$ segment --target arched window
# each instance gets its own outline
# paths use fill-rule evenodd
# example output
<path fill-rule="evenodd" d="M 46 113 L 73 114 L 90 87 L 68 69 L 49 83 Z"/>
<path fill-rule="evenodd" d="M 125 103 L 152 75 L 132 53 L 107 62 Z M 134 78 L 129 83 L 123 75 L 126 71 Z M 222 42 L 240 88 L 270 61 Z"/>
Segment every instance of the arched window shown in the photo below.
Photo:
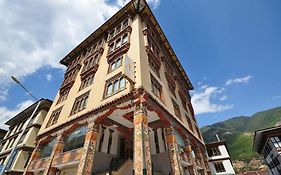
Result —
<path fill-rule="evenodd" d="M 64 152 L 72 150 L 78 148 L 83 147 L 85 138 L 85 135 L 87 131 L 87 127 L 83 126 L 84 127 L 80 127 L 75 130 L 66 137 L 65 136 L 64 143 L 64 148 L 63 150 Z"/>
<path fill-rule="evenodd" d="M 53 148 L 57 141 L 58 140 L 54 139 L 52 141 L 42 147 L 41 152 L 41 158 L 49 157 L 51 155 Z"/>

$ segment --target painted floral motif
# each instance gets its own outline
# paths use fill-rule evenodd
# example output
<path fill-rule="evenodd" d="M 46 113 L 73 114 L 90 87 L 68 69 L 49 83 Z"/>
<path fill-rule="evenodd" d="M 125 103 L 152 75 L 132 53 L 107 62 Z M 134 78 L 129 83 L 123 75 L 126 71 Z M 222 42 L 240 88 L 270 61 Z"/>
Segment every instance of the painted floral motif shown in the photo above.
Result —
<path fill-rule="evenodd" d="M 147 116 L 146 116 L 141 113 L 137 114 L 139 115 L 135 115 L 134 120 L 134 171 L 135 175 L 143 175 L 143 170 L 146 170 L 146 175 L 150 175 L 152 174 L 151 163 L 150 149 L 149 142 L 148 129 L 148 125 Z"/>

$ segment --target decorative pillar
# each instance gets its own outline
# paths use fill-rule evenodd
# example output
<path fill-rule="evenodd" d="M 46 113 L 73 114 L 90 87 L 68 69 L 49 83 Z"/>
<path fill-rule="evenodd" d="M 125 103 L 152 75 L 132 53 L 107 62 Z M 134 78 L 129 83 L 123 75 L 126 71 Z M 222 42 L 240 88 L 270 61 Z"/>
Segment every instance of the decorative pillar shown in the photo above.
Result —
<path fill-rule="evenodd" d="M 136 175 L 152 175 L 151 157 L 149 141 L 148 126 L 148 120 L 146 106 L 144 106 L 141 102 L 140 105 L 135 107 L 134 118 L 134 167 L 133 174 Z"/>
<path fill-rule="evenodd" d="M 188 168 L 190 175 L 195 175 L 195 172 L 194 165 L 189 165 Z"/>
<path fill-rule="evenodd" d="M 88 130 L 86 134 L 85 139 L 83 150 L 80 160 L 78 168 L 77 174 L 82 175 L 91 175 L 92 168 L 93 166 L 94 158 L 96 150 L 97 139 L 99 134 L 99 125 L 94 123 L 95 122 L 92 122 L 88 124 Z"/>
<path fill-rule="evenodd" d="M 41 153 L 40 146 L 40 140 L 39 142 L 34 144 L 36 144 L 36 146 L 33 151 L 30 157 L 29 161 L 25 170 L 23 174 L 24 175 L 33 175 L 33 174 L 32 172 L 28 172 L 31 162 L 35 160 L 40 158 Z"/>
<path fill-rule="evenodd" d="M 48 175 L 56 175 L 56 173 L 60 170 L 54 167 L 51 167 L 49 170 L 49 171 Z"/>
<path fill-rule="evenodd" d="M 174 131 L 175 130 L 171 127 L 167 128 L 166 129 L 166 135 L 168 148 L 170 159 L 172 170 L 172 174 L 175 175 L 179 175 L 184 174 L 183 171 L 179 157 L 177 141 L 176 142 L 176 137 Z"/>
<path fill-rule="evenodd" d="M 57 169 L 53 167 L 52 168 L 52 163 L 54 159 L 55 156 L 60 154 L 63 150 L 64 143 L 63 142 L 63 130 L 57 133 L 57 142 L 54 146 L 51 154 L 50 159 L 46 168 L 43 175 L 55 175 L 55 173 L 59 170 Z"/>

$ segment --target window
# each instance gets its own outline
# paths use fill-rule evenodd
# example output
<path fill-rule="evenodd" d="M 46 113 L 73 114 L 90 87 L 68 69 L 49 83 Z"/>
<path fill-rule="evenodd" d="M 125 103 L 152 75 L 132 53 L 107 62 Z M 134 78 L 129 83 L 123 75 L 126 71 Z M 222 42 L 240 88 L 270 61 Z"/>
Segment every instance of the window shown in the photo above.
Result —
<path fill-rule="evenodd" d="M 99 145 L 98 152 L 101 152 L 104 139 L 104 135 L 105 127 L 102 126 L 101 133 L 101 135 Z"/>
<path fill-rule="evenodd" d="M 127 19 L 123 21 L 122 25 L 122 29 L 124 29 L 128 26 L 129 22 L 129 19 Z"/>
<path fill-rule="evenodd" d="M 97 54 L 94 55 L 94 56 L 87 58 L 88 59 L 84 62 L 84 66 L 82 72 L 83 72 L 91 68 L 95 65 L 98 64 L 99 56 L 98 52 Z"/>
<path fill-rule="evenodd" d="M 48 127 L 54 125 L 56 122 L 57 124 L 57 121 L 59 117 L 60 113 L 62 109 L 62 107 L 58 109 L 52 112 L 52 113 L 46 127 Z"/>
<path fill-rule="evenodd" d="M 153 61 L 150 57 L 148 60 L 149 61 L 149 65 L 150 67 L 157 76 L 160 77 L 160 73 L 159 72 L 160 68 L 158 64 L 158 67 L 156 63 L 155 65 L 155 61 L 154 63 Z"/>
<path fill-rule="evenodd" d="M 176 98 L 175 89 L 176 89 L 175 85 L 171 83 L 168 81 L 168 87 L 171 94 Z"/>
<path fill-rule="evenodd" d="M 114 48 L 114 43 L 111 43 L 109 46 L 109 52 L 108 50 L 109 53 L 113 52 Z"/>
<path fill-rule="evenodd" d="M 112 29 L 112 30 L 108 35 L 108 41 L 115 37 L 116 36 L 122 31 L 128 27 L 129 23 L 129 19 L 125 19 L 124 21 L 119 24 L 116 28 Z"/>
<path fill-rule="evenodd" d="M 108 39 L 109 40 L 114 37 L 114 30 L 110 32 Z"/>
<path fill-rule="evenodd" d="M 76 113 L 81 111 L 82 110 L 86 108 L 87 103 L 89 95 L 89 91 L 79 97 L 77 98 L 76 99 L 74 103 L 73 108 L 71 114 L 72 115 Z"/>
<path fill-rule="evenodd" d="M 125 33 L 122 37 L 122 44 L 124 44 L 128 42 L 128 33 Z"/>
<path fill-rule="evenodd" d="M 193 129 L 192 123 L 190 119 L 187 115 L 185 115 L 187 120 L 188 125 L 191 131 L 194 132 Z"/>
<path fill-rule="evenodd" d="M 107 152 L 109 155 L 111 151 L 112 141 L 112 135 L 114 131 L 110 129 L 109 130 L 110 134 L 109 132 L 109 138 L 107 150 Z"/>
<path fill-rule="evenodd" d="M 87 127 L 83 126 L 84 127 L 80 127 L 75 130 L 67 136 L 65 137 L 64 142 L 64 146 L 63 150 L 64 152 L 72 150 L 78 148 L 83 147 L 86 133 L 87 131 Z"/>
<path fill-rule="evenodd" d="M 30 157 L 31 159 L 31 154 L 33 153 L 28 153 L 28 156 L 24 165 L 24 168 L 26 168 L 28 164 Z"/>
<path fill-rule="evenodd" d="M 221 154 L 218 147 L 211 147 L 213 148 L 208 148 L 207 151 L 209 157 L 218 156 L 222 155 Z"/>
<path fill-rule="evenodd" d="M 110 63 L 109 72 L 111 72 L 118 68 L 122 66 L 122 60 L 123 56 L 122 56 L 120 57 L 119 57 Z"/>
<path fill-rule="evenodd" d="M 161 99 L 162 93 L 162 87 L 155 78 L 151 75 L 150 74 L 151 78 L 151 83 L 152 93 L 157 96 L 157 97 Z"/>
<path fill-rule="evenodd" d="M 26 132 L 24 135 L 23 134 L 20 140 L 19 139 L 19 144 L 23 142 L 27 134 Z"/>
<path fill-rule="evenodd" d="M 81 84 L 80 89 L 81 90 L 89 86 L 93 83 L 94 79 L 94 75 L 91 75 L 83 79 L 82 80 Z"/>
<path fill-rule="evenodd" d="M 159 143 L 157 130 L 154 130 L 154 137 L 156 149 L 156 153 L 160 153 L 160 150 Z"/>
<path fill-rule="evenodd" d="M 224 166 L 222 162 L 214 162 L 214 166 L 216 170 L 217 173 L 221 172 L 225 172 L 225 170 Z"/>
<path fill-rule="evenodd" d="M 172 100 L 175 114 L 177 117 L 177 118 L 181 120 L 181 114 L 180 109 L 177 103 L 173 100 Z"/>
<path fill-rule="evenodd" d="M 57 141 L 55 140 L 57 139 L 53 139 L 52 141 L 42 147 L 41 152 L 41 158 L 49 157 L 51 155 L 53 148 Z"/>
<path fill-rule="evenodd" d="M 200 132 L 197 126 L 195 126 L 197 133 L 200 139 L 202 139 Z"/>
<path fill-rule="evenodd" d="M 66 90 L 60 94 L 60 96 L 57 103 L 58 104 L 63 101 L 66 100 L 70 90 L 69 88 L 68 90 Z"/>
<path fill-rule="evenodd" d="M 121 30 L 121 24 L 117 26 L 116 29 L 116 34 L 118 34 Z"/>
<path fill-rule="evenodd" d="M 128 33 L 126 33 L 124 34 L 116 39 L 117 40 L 112 41 L 109 45 L 109 47 L 108 54 L 109 54 L 116 50 L 127 43 L 128 41 Z"/>
<path fill-rule="evenodd" d="M 277 136 L 273 137 L 270 138 L 270 139 L 275 147 L 276 147 L 277 151 L 279 151 L 280 153 L 281 149 L 281 142 L 279 137 Z"/>
<path fill-rule="evenodd" d="M 124 88 L 125 90 L 126 85 L 126 81 L 125 77 L 120 77 L 116 79 L 115 79 L 112 81 L 108 83 L 107 82 L 106 91 L 106 97 L 109 96 L 113 95 L 123 90 Z"/>
<path fill-rule="evenodd" d="M 15 140 L 14 137 L 10 142 L 7 148 L 11 148 L 12 147 Z"/>
<path fill-rule="evenodd" d="M 121 38 L 118 38 L 116 41 L 115 49 L 120 47 L 121 45 Z"/>

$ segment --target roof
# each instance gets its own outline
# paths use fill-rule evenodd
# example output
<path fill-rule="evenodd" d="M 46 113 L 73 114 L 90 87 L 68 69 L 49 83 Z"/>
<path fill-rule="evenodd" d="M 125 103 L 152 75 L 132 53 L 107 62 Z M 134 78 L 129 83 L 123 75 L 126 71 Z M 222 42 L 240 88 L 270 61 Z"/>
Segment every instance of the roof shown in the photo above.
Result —
<path fill-rule="evenodd" d="M 52 103 L 52 101 L 48 99 L 45 99 L 41 98 L 41 99 L 31 105 L 27 108 L 22 111 L 18 114 L 6 122 L 5 124 L 9 126 L 12 126 L 16 124 L 29 117 L 32 113 L 36 107 L 37 104 L 40 100 L 41 102 L 39 109 L 49 108 L 47 109 L 49 109 Z"/>
<path fill-rule="evenodd" d="M 262 129 L 255 131 L 254 139 L 253 144 L 253 150 L 259 153 L 261 153 L 262 149 L 264 146 L 266 142 L 267 138 L 274 136 L 281 135 L 281 126 L 275 126 L 277 127 L 273 127 Z"/>
<path fill-rule="evenodd" d="M 207 143 L 205 144 L 207 148 L 218 147 L 216 146 L 225 145 L 226 147 L 226 141 L 224 140 L 220 141 L 218 141 Z"/>
<path fill-rule="evenodd" d="M 2 134 L 6 134 L 7 132 L 7 130 L 3 129 L 0 128 L 0 136 Z"/>
<path fill-rule="evenodd" d="M 95 31 L 91 34 L 83 41 L 65 56 L 60 62 L 62 64 L 67 66 L 69 61 L 69 60 L 73 59 L 80 54 L 80 53 L 85 52 L 86 48 L 98 37 L 102 35 L 113 24 L 121 17 L 127 13 L 129 11 L 131 11 L 137 14 L 139 10 L 135 10 L 137 9 L 134 2 L 138 0 L 132 0 L 128 3 L 108 20 L 103 24 Z M 180 62 L 170 44 L 163 31 L 157 21 L 149 6 L 145 0 L 141 0 L 140 4 L 142 9 L 139 13 L 141 14 L 146 12 L 152 21 L 160 35 L 159 35 L 162 40 L 164 44 L 167 48 L 171 56 L 172 60 L 177 66 L 184 79 L 187 86 L 189 90 L 193 89 L 193 87 L 187 75 Z"/>

